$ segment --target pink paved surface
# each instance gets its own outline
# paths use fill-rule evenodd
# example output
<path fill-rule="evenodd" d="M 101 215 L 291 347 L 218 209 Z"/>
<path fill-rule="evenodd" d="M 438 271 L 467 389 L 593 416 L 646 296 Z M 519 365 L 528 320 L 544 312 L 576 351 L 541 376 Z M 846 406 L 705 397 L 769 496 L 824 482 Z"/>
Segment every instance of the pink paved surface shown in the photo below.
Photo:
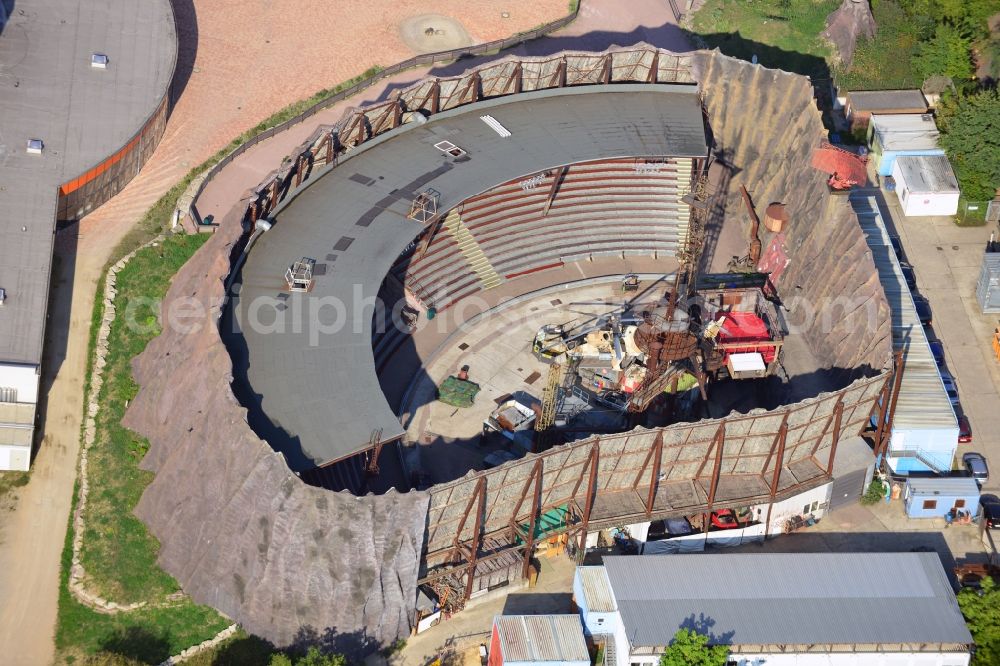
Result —
<path fill-rule="evenodd" d="M 174 3 L 180 25 L 181 54 L 177 77 L 189 77 L 170 117 L 167 130 L 152 159 L 122 194 L 82 221 L 81 250 L 88 250 L 91 242 L 102 245 L 132 226 L 150 205 L 191 168 L 204 161 L 232 139 L 281 108 L 355 76 L 374 65 L 389 65 L 416 55 L 401 40 L 398 23 L 412 16 L 434 13 L 458 18 L 475 43 L 496 40 L 566 15 L 566 0 L 402 0 L 303 0 L 290 3 L 236 0 L 194 0 L 193 8 L 180 1 Z M 508 12 L 511 18 L 501 19 L 501 12 Z"/>
<path fill-rule="evenodd" d="M 464 60 L 455 64 L 416 68 L 399 74 L 377 84 L 367 91 L 321 112 L 304 122 L 258 145 L 238 158 L 212 180 L 196 204 L 202 217 L 211 214 L 221 221 L 245 192 L 261 182 L 267 174 L 278 166 L 282 158 L 304 141 L 319 125 L 329 125 L 339 121 L 346 109 L 385 99 L 392 90 L 406 87 L 430 75 L 453 75 L 475 66 L 510 54 L 545 55 L 565 50 L 603 50 L 613 45 L 628 45 L 643 41 L 659 47 L 682 52 L 692 48 L 675 22 L 666 0 L 632 0 L 625 4 L 612 0 L 583 0 L 578 18 L 565 29 L 498 55 Z"/>

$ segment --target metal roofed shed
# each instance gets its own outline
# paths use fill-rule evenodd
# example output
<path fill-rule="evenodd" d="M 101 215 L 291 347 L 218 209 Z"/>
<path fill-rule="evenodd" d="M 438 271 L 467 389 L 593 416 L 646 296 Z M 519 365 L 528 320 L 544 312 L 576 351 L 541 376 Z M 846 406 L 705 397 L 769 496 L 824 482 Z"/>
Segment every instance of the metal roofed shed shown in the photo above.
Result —
<path fill-rule="evenodd" d="M 921 91 L 916 89 L 906 90 L 858 91 L 848 92 L 846 96 L 845 113 L 848 120 L 855 127 L 863 127 L 867 125 L 872 114 L 902 114 L 911 113 L 922 114 L 927 113 L 928 107 L 926 99 Z"/>
<path fill-rule="evenodd" d="M 942 518 L 950 513 L 954 515 L 961 511 L 973 516 L 977 512 L 981 490 L 976 480 L 971 477 L 946 477 L 912 478 L 907 480 L 903 498 L 907 517 L 913 518 Z"/>
<path fill-rule="evenodd" d="M 1000 313 L 1000 252 L 985 252 L 976 286 L 976 297 L 982 313 L 987 314 Z"/>
<path fill-rule="evenodd" d="M 256 393 L 260 411 L 250 410 L 252 427 L 284 455 L 293 472 L 345 459 L 370 448 L 372 431 L 382 430 L 381 442 L 396 440 L 405 433 L 378 382 L 372 345 L 372 309 L 364 304 L 372 302 L 392 265 L 425 225 L 408 217 L 414 197 L 430 188 L 439 193 L 438 210 L 451 210 L 462 201 L 513 178 L 579 162 L 616 157 L 652 156 L 703 157 L 708 154 L 701 108 L 696 86 L 669 84 L 613 84 L 541 90 L 474 103 L 435 114 L 424 123 L 403 125 L 365 143 L 338 159 L 339 166 L 318 166 L 311 184 L 274 210 L 275 229 L 259 237 L 241 269 L 241 292 L 230 300 L 234 320 L 248 321 L 247 310 L 256 299 L 276 299 L 275 284 L 287 270 L 289 260 L 311 251 L 317 257 L 311 293 L 291 293 L 275 314 L 289 317 L 308 310 L 309 299 L 337 299 L 347 306 L 347 321 L 338 326 L 333 308 L 323 308 L 319 325 L 289 326 L 279 334 L 246 329 L 234 331 L 245 343 L 245 358 L 233 357 L 238 390 Z M 469 159 L 458 163 L 435 148 L 443 135 L 465 151 Z M 479 118 L 487 113 L 499 119 L 512 135 L 503 138 Z M 287 377 L 295 376 L 296 384 L 289 388 Z"/>
<path fill-rule="evenodd" d="M 904 156 L 897 158 L 891 172 L 896 183 L 896 193 L 905 216 L 949 216 L 957 213 L 960 194 L 958 182 L 947 157 L 943 155 L 933 156 Z"/>
<path fill-rule="evenodd" d="M 730 659 L 744 650 L 759 654 L 773 648 L 777 652 L 821 651 L 828 646 L 836 646 L 854 661 L 823 661 L 819 663 L 865 663 L 858 653 L 873 653 L 922 651 L 964 654 L 967 660 L 929 663 L 967 663 L 968 651 L 973 642 L 937 552 L 906 552 L 898 553 L 767 553 L 606 556 L 603 561 L 621 616 L 624 633 L 633 650 L 667 646 L 678 629 L 690 626 L 691 618 L 712 618 L 710 643 L 732 645 Z M 719 575 L 737 571 L 740 575 Z M 620 653 L 627 646 L 617 645 Z"/>
<path fill-rule="evenodd" d="M 591 660 L 584 637 L 583 627 L 579 615 L 499 615 L 494 618 L 488 660 L 489 666 L 527 666 L 533 664 L 548 664 L 562 666 L 590 666 Z"/>
<path fill-rule="evenodd" d="M 896 159 L 901 156 L 921 156 L 944 155 L 944 151 L 938 145 L 940 135 L 932 114 L 890 114 L 888 115 L 873 115 L 869 126 L 868 141 L 877 173 L 881 176 L 890 176 Z"/>
<path fill-rule="evenodd" d="M 852 195 L 851 200 L 871 252 L 890 309 L 894 349 L 903 351 L 903 372 L 886 454 L 887 463 L 894 472 L 904 474 L 914 471 L 946 472 L 951 470 L 958 439 L 958 423 L 951 403 L 946 393 L 923 328 L 919 320 L 911 293 L 906 283 L 874 197 L 863 195 Z"/>

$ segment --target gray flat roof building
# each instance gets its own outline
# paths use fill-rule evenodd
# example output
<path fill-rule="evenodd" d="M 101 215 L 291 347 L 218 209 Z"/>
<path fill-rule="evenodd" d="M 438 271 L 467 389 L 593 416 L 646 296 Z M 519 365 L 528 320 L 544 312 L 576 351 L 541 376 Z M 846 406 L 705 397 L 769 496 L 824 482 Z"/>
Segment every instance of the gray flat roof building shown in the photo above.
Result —
<path fill-rule="evenodd" d="M 438 210 L 445 211 L 499 184 L 560 166 L 600 159 L 632 157 L 706 157 L 707 147 L 698 88 L 689 85 L 613 84 L 533 91 L 471 104 L 435 114 L 424 123 L 409 123 L 372 139 L 342 158 L 337 166 L 323 167 L 305 189 L 275 209 L 274 228 L 257 239 L 242 269 L 240 292 L 232 306 L 246 350 L 246 374 L 250 390 L 259 397 L 262 414 L 281 432 L 263 436 L 285 456 L 292 470 L 303 471 L 348 457 L 369 448 L 373 432 L 381 430 L 381 441 L 395 440 L 405 432 L 378 385 L 372 345 L 372 316 L 379 287 L 394 262 L 424 227 L 407 216 L 413 198 L 429 187 L 440 193 Z M 309 293 L 288 293 L 284 277 L 290 266 L 304 257 L 315 259 L 313 288 Z M 434 145 L 446 140 L 468 153 L 454 160 Z M 480 118 L 488 113 L 512 134 L 504 138 Z"/>
<path fill-rule="evenodd" d="M 960 611 L 955 595 L 937 553 L 906 552 L 902 553 L 783 553 L 699 554 L 604 557 L 604 563 L 626 634 L 633 648 L 667 646 L 679 628 L 693 628 L 701 618 L 709 622 L 710 642 L 735 646 L 770 646 L 924 644 L 972 645 L 973 640 Z"/>
<path fill-rule="evenodd" d="M 174 17 L 168 0 L 137 2 L 130 0 L 40 0 L 18 4 L 0 32 L 0 164 L 4 176 L 0 195 L 0 287 L 6 291 L 6 301 L 0 309 L 0 363 L 39 364 L 41 360 L 54 232 L 60 186 L 70 182 L 124 148 L 160 106 L 173 76 L 177 45 Z M 95 52 L 109 56 L 106 68 L 91 66 Z M 39 139 L 43 145 L 41 154 L 28 153 L 28 140 Z"/>
<path fill-rule="evenodd" d="M 956 176 L 946 155 L 934 155 L 932 156 L 902 156 L 897 159 L 897 164 L 906 185 L 912 193 L 955 193 L 960 191 Z"/>
<path fill-rule="evenodd" d="M 847 105 L 849 114 L 858 113 L 925 113 L 928 109 L 926 100 L 922 92 L 916 89 L 906 89 L 904 90 L 857 91 L 847 92 Z"/>

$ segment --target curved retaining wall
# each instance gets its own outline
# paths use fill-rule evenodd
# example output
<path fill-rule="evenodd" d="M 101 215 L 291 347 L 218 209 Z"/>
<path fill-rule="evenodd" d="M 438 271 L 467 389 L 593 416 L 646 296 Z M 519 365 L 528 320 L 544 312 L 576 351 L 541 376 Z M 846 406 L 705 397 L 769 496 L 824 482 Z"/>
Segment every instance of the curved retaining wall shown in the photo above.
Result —
<path fill-rule="evenodd" d="M 335 632 L 337 649 L 357 654 L 406 635 L 412 623 L 418 577 L 427 565 L 426 539 L 447 550 L 439 529 L 472 504 L 456 490 L 475 486 L 501 491 L 521 468 L 539 469 L 533 464 L 513 463 L 423 492 L 357 497 L 306 486 L 246 423 L 246 412 L 233 397 L 231 359 L 214 325 L 201 330 L 167 330 L 134 361 L 135 376 L 142 388 L 126 414 L 125 425 L 148 437 L 151 447 L 142 465 L 157 474 L 135 510 L 162 544 L 159 562 L 197 602 L 210 604 L 240 621 L 250 631 L 283 645 L 297 638 L 305 627 Z M 712 52 L 691 55 L 717 145 L 730 148 L 729 159 L 746 171 L 753 170 L 763 191 L 783 194 L 810 224 L 789 235 L 791 248 L 817 256 L 812 268 L 821 272 L 851 261 L 856 290 L 883 311 L 885 301 L 858 225 L 822 187 L 823 177 L 808 167 L 808 157 L 823 131 L 808 83 L 800 77 L 764 69 Z M 793 472 L 797 463 L 813 466 L 802 476 L 812 483 L 826 473 L 825 464 L 816 462 L 817 451 L 829 450 L 836 437 L 857 434 L 887 377 L 891 348 L 880 321 L 865 347 L 834 346 L 829 353 L 831 367 L 843 369 L 855 383 L 842 391 L 726 423 L 677 424 L 660 433 L 662 451 L 670 454 L 679 481 L 699 482 L 700 471 L 692 479 L 686 440 L 697 441 L 699 459 L 721 428 L 734 449 L 716 448 L 718 474 L 757 476 L 780 463 Z M 678 56 L 642 46 L 606 54 L 567 54 L 555 58 L 497 62 L 449 82 L 447 100 L 470 101 L 463 80 L 485 91 L 512 80 L 509 73 L 528 70 L 536 82 L 574 81 L 580 84 L 618 76 L 640 81 L 679 62 Z M 223 283 L 244 228 L 229 215 L 215 235 L 177 275 L 164 303 L 192 296 L 210 304 L 215 324 L 223 302 Z M 255 215 L 285 196 L 313 160 L 321 158 L 329 130 L 319 130 L 306 155 L 261 186 Z M 398 100 L 350 114 L 340 126 L 338 146 L 350 146 L 390 127 Z M 658 438 L 654 432 L 633 432 L 608 440 L 608 457 L 628 455 L 636 464 Z M 786 413 L 788 426 L 802 428 L 787 456 L 762 462 Z M 619 479 L 601 463 L 595 487 L 615 491 L 626 486 L 628 473 Z M 553 459 L 575 460 L 596 443 L 584 442 L 547 455 Z M 404 91 L 401 100 L 432 100 L 434 81 Z M 551 487 L 569 487 L 558 469 L 539 473 Z M 836 238 L 846 254 L 818 252 L 825 236 Z M 816 330 L 815 346 L 826 346 L 841 334 Z M 805 280 L 801 286 L 823 301 L 822 285 Z M 597 502 L 597 490 L 582 495 L 583 502 Z M 754 467 L 740 467 L 740 461 L 753 458 Z M 767 115 L 745 113 L 757 105 Z"/>

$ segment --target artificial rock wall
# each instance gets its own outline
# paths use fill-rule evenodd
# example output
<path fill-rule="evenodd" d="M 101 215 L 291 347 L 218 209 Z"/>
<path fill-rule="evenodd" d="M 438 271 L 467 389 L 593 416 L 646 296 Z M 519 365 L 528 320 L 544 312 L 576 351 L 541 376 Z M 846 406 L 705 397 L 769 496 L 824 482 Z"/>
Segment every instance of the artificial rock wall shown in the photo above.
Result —
<path fill-rule="evenodd" d="M 696 80 L 700 83 L 712 138 L 711 151 L 729 165 L 732 176 L 724 193 L 726 218 L 746 219 L 738 184 L 746 184 L 760 216 L 770 202 L 784 202 L 791 219 L 784 233 L 784 247 L 790 262 L 775 285 L 790 311 L 790 323 L 801 327 L 815 357 L 829 368 L 840 369 L 850 378 L 877 373 L 888 367 L 891 355 L 891 326 L 888 307 L 869 248 L 846 195 L 831 195 L 826 184 L 827 176 L 810 166 L 812 153 L 826 136 L 810 81 L 804 77 L 755 65 L 714 52 L 698 52 L 693 59 Z M 760 227 L 763 248 L 767 248 L 774 235 Z"/>
<path fill-rule="evenodd" d="M 135 510 L 162 544 L 158 562 L 195 601 L 213 606 L 239 622 L 249 631 L 285 646 L 310 632 L 336 631 L 333 647 L 355 655 L 409 634 L 429 496 L 420 492 L 359 497 L 308 486 L 290 472 L 281 455 L 253 433 L 230 389 L 231 362 L 213 321 L 186 334 L 169 325 L 132 364 L 141 389 L 126 414 L 125 425 L 150 439 L 151 447 L 141 466 L 157 474 Z M 175 278 L 164 304 L 167 309 L 176 298 L 193 297 L 218 313 L 231 250 L 241 232 L 239 219 L 229 219 Z"/>
<path fill-rule="evenodd" d="M 231 361 L 215 327 L 232 250 L 242 232 L 243 204 L 238 202 L 213 237 L 177 275 L 164 304 L 188 296 L 210 305 L 214 318 L 195 331 L 169 326 L 132 365 L 142 388 L 126 414 L 125 425 L 147 437 L 152 445 L 142 465 L 157 474 L 135 510 L 162 544 L 159 562 L 196 601 L 212 605 L 240 622 L 247 630 L 283 645 L 294 641 L 304 629 L 335 632 L 334 648 L 357 655 L 409 633 L 430 501 L 427 492 L 358 497 L 307 486 L 289 471 L 281 456 L 252 432 L 231 390 Z M 778 286 L 785 292 L 795 289 L 818 299 L 844 288 L 884 309 L 885 300 L 863 238 L 846 201 L 828 196 L 823 175 L 810 169 L 809 158 L 823 131 L 809 83 L 803 78 L 758 67 L 714 53 L 700 52 L 691 57 L 695 78 L 701 82 L 716 147 L 752 181 L 756 201 L 786 201 L 794 218 L 786 239 L 792 262 Z M 880 324 L 864 334 L 844 329 L 814 330 L 814 349 L 833 367 L 853 368 L 859 362 L 881 371 L 889 356 L 888 330 Z M 646 81 L 643 62 L 655 62 L 651 54 L 629 59 L 628 77 Z M 659 68 L 678 63 L 678 57 L 661 52 Z M 742 213 L 731 192 L 726 205 L 733 214 Z"/>

